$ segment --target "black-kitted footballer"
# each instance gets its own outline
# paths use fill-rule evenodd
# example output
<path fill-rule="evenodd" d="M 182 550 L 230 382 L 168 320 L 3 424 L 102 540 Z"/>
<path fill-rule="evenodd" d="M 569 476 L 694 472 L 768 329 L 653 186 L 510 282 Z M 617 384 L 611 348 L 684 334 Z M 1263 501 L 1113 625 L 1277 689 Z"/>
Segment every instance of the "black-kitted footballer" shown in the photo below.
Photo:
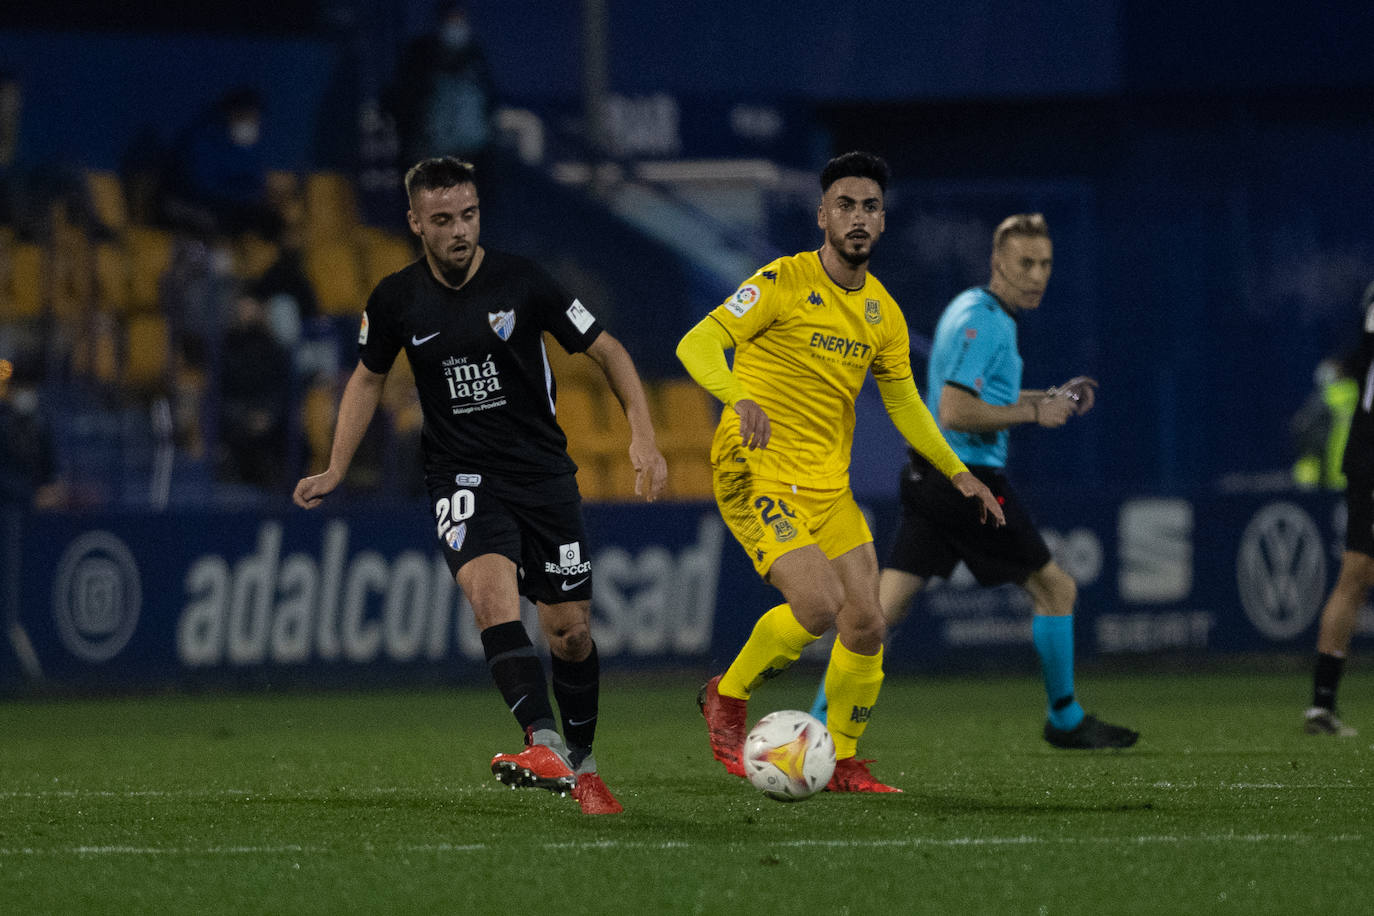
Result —
<path fill-rule="evenodd" d="M 526 736 L 521 753 L 495 755 L 491 770 L 504 783 L 573 793 L 586 813 L 616 813 L 622 808 L 600 777 L 592 750 L 598 716 L 599 664 L 589 622 L 593 575 L 572 459 L 556 416 L 556 388 L 545 350 L 544 331 L 570 353 L 585 353 L 600 367 L 626 415 L 632 433 L 628 456 L 636 472 L 636 493 L 652 502 L 666 483 L 666 463 L 658 450 L 643 387 L 630 355 L 579 300 L 569 296 L 533 261 L 480 246 L 480 199 L 471 165 L 449 157 L 422 160 L 405 175 L 410 227 L 422 243 L 423 257 L 379 282 L 368 300 L 359 332 L 359 362 L 343 392 L 327 471 L 298 482 L 293 501 L 310 510 L 341 483 L 380 400 L 385 380 L 399 351 L 406 351 L 423 411 L 421 446 L 439 546 L 474 612 L 494 681 Z M 520 595 L 534 601 L 551 654 L 552 687 L 562 725 L 554 716 L 542 663 L 520 619 Z"/>

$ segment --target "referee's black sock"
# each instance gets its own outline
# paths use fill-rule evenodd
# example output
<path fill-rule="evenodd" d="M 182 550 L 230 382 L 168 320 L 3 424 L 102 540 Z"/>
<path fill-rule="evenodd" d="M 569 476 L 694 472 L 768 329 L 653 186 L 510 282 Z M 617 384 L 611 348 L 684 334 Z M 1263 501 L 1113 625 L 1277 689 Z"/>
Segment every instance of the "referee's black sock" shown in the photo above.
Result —
<path fill-rule="evenodd" d="M 599 702 L 599 658 L 594 642 L 587 658 L 579 662 L 563 660 L 555 655 L 551 657 L 551 668 L 553 691 L 560 713 L 564 735 L 575 768 L 591 750 L 596 730 Z"/>
<path fill-rule="evenodd" d="M 1345 657 L 1318 652 L 1314 673 L 1313 706 L 1335 711 L 1336 706 L 1336 696 L 1345 663 Z"/>
<path fill-rule="evenodd" d="M 521 622 L 517 620 L 488 627 L 480 632 L 488 665 L 495 683 L 517 721 L 527 735 L 533 730 L 545 729 L 556 730 L 543 667 Z"/>

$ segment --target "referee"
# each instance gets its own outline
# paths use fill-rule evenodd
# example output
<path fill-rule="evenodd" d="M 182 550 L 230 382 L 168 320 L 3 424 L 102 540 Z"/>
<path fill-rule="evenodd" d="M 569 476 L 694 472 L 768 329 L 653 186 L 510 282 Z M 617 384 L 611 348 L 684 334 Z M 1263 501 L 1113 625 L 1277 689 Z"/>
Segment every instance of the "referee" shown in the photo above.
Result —
<path fill-rule="evenodd" d="M 1053 253 L 1048 226 L 1041 214 L 1017 214 L 1004 219 L 994 231 L 989 284 L 964 291 L 948 304 L 937 325 L 928 367 L 927 398 L 947 441 L 972 474 L 987 485 L 1002 506 L 1007 524 L 997 528 L 973 524 L 958 510 L 963 498 L 914 451 L 900 481 L 902 517 L 890 558 L 880 575 L 880 602 L 889 627 L 903 619 L 916 592 L 933 577 L 947 577 L 962 560 L 983 587 L 1013 583 L 1027 590 L 1033 605 L 1032 637 L 1041 665 L 1048 702 L 1043 738 L 1057 749 L 1123 748 L 1136 744 L 1138 733 L 1088 716 L 1075 697 L 1073 615 L 1077 584 L 1052 558 L 1049 549 L 1005 476 L 1010 427 L 1028 423 L 1055 429 L 1092 408 L 1097 381 L 1081 376 L 1051 390 L 1021 389 L 1023 363 L 1017 345 L 1018 316 L 1039 306 L 1052 271 Z M 827 702 L 823 688 L 817 698 L 818 709 Z"/>

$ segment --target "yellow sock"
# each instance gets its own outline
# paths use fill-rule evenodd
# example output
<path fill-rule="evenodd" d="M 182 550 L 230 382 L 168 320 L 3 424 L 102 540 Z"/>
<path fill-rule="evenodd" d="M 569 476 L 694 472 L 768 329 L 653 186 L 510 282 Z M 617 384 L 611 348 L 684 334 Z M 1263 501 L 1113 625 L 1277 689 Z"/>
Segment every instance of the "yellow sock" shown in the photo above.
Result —
<path fill-rule="evenodd" d="M 883 652 L 881 646 L 875 655 L 859 655 L 844 647 L 838 637 L 834 642 L 824 681 L 825 694 L 828 699 L 827 726 L 835 742 L 837 759 L 855 756 L 857 743 L 864 731 L 878 696 L 884 675 L 882 669 Z"/>
<path fill-rule="evenodd" d="M 805 629 L 797 620 L 788 604 L 781 604 L 770 609 L 757 622 L 749 638 L 723 676 L 718 686 L 719 692 L 725 696 L 746 699 L 765 681 L 781 673 L 798 659 L 803 649 L 818 638 Z"/>

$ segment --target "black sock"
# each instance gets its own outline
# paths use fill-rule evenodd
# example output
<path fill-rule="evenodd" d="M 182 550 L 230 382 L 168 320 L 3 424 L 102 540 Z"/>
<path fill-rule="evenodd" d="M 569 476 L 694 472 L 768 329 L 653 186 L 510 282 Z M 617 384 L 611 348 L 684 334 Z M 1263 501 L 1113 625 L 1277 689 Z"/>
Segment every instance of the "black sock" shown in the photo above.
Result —
<path fill-rule="evenodd" d="M 1314 674 L 1314 684 L 1312 705 L 1334 711 L 1336 707 L 1336 693 L 1343 671 L 1345 658 L 1318 652 Z"/>
<path fill-rule="evenodd" d="M 594 642 L 588 658 L 580 662 L 570 662 L 552 655 L 551 666 L 553 690 L 562 720 L 563 732 L 575 767 L 590 753 L 596 730 L 599 702 L 599 658 Z"/>
<path fill-rule="evenodd" d="M 552 708 L 549 700 L 543 666 L 521 622 L 513 621 L 485 628 L 480 634 L 493 680 L 526 735 L 531 731 L 544 728 L 555 729 Z"/>

